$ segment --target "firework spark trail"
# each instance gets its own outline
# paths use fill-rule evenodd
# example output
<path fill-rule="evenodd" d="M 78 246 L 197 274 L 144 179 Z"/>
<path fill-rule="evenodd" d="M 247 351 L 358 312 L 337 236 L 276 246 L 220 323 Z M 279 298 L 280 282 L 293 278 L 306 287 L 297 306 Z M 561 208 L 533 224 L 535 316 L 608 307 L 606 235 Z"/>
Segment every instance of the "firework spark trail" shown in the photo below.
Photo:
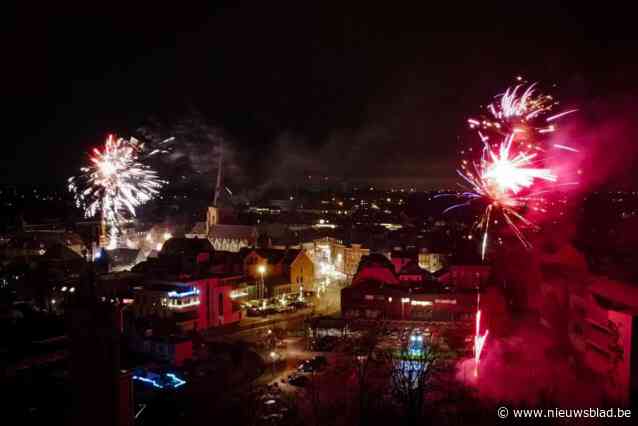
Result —
<path fill-rule="evenodd" d="M 479 371 L 479 366 L 481 354 L 484 347 L 485 342 L 489 332 L 490 331 L 486 329 L 484 334 L 482 336 L 480 333 L 481 312 L 480 307 L 480 292 L 477 296 L 477 310 L 475 320 L 474 352 L 474 356 L 475 366 L 474 373 L 475 377 L 478 377 Z"/>
<path fill-rule="evenodd" d="M 576 108 L 549 115 L 552 110 L 560 103 L 551 96 L 538 93 L 536 89 L 536 82 L 526 87 L 520 95 L 520 91 L 525 87 L 523 83 L 507 89 L 503 94 L 497 96 L 498 100 L 489 104 L 487 108 L 489 114 L 476 118 L 468 119 L 469 128 L 504 136 L 511 134 L 523 134 L 532 139 L 536 136 L 556 131 L 557 127 L 552 122 L 567 115 L 577 112 Z M 490 135 L 482 134 L 480 139 L 485 140 L 490 139 Z"/>
<path fill-rule="evenodd" d="M 156 172 L 141 162 L 152 156 L 167 151 L 160 146 L 147 152 L 144 144 L 133 138 L 129 140 L 121 138 L 116 139 L 110 134 L 101 150 L 96 147 L 91 154 L 89 166 L 81 168 L 80 176 L 68 178 L 68 189 L 74 196 L 77 206 L 84 209 L 85 217 L 93 217 L 99 212 L 102 216 L 102 221 L 109 226 L 109 248 L 115 248 L 122 223 L 131 218 L 136 216 L 136 208 L 156 197 L 165 182 L 160 180 Z M 172 139 L 167 139 L 159 145 L 167 144 Z"/>
<path fill-rule="evenodd" d="M 554 144 L 553 146 L 556 148 L 563 150 L 574 152 L 579 152 L 579 150 L 575 149 L 575 148 L 559 144 Z"/>

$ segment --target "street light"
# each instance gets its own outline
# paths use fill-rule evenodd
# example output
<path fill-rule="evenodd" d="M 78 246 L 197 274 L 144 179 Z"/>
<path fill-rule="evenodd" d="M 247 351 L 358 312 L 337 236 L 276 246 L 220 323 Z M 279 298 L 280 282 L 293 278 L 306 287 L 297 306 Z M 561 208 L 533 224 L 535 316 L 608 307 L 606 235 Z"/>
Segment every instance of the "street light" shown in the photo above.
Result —
<path fill-rule="evenodd" d="M 272 351 L 270 352 L 270 356 L 272 360 L 272 367 L 273 377 L 275 374 L 275 364 L 277 357 L 277 356 L 276 352 Z"/>
<path fill-rule="evenodd" d="M 259 299 L 263 299 L 265 295 L 264 276 L 264 275 L 266 271 L 266 266 L 262 264 L 260 264 L 257 268 L 257 272 L 259 273 L 261 277 L 261 281 L 259 295 Z"/>

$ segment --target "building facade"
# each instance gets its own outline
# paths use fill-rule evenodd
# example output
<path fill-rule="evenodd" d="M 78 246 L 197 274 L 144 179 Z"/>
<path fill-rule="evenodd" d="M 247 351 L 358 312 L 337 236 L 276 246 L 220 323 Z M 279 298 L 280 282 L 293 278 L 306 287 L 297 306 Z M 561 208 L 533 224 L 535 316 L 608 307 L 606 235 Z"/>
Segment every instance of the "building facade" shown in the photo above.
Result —
<path fill-rule="evenodd" d="M 263 277 L 266 296 L 272 297 L 287 293 L 297 293 L 303 286 L 303 290 L 310 290 L 314 288 L 316 272 L 315 264 L 305 250 L 299 249 L 254 249 L 248 251 L 244 258 L 244 275 L 251 279 L 259 286 Z"/>
<path fill-rule="evenodd" d="M 386 285 L 375 281 L 366 281 L 359 284 L 344 288 L 341 292 L 341 301 L 342 315 L 347 319 L 412 321 L 435 322 L 471 322 L 475 317 L 477 298 L 476 292 L 467 291 L 450 293 L 446 292 L 415 290 L 403 287 Z"/>
<path fill-rule="evenodd" d="M 207 208 L 206 221 L 196 223 L 192 230 L 186 234 L 186 238 L 193 238 L 208 239 L 216 251 L 221 251 L 238 252 L 243 248 L 253 246 L 256 244 L 258 236 L 257 228 L 252 226 L 224 223 L 225 217 L 232 216 L 229 214 L 224 215 L 225 209 L 211 206 Z"/>
<path fill-rule="evenodd" d="M 340 240 L 330 237 L 326 237 L 313 241 L 309 254 L 315 263 L 325 263 L 333 266 L 335 271 L 340 273 L 351 279 L 356 273 L 362 257 L 370 254 L 370 250 L 362 247 L 362 244 L 354 244 L 346 245 Z"/>
<path fill-rule="evenodd" d="M 586 286 L 571 286 L 568 291 L 567 300 L 568 320 L 564 323 L 569 341 L 583 364 L 587 366 L 602 381 L 606 395 L 610 400 L 625 406 L 638 404 L 638 299 L 635 286 L 628 283 L 610 280 L 602 277 L 594 280 Z"/>
<path fill-rule="evenodd" d="M 240 307 L 231 296 L 235 288 L 235 284 L 241 280 L 242 276 L 225 276 L 221 275 L 191 280 L 172 281 L 162 280 L 152 280 L 135 289 L 135 303 L 131 306 L 136 316 L 148 318 L 159 318 L 173 322 L 176 328 L 183 332 L 194 330 L 204 330 L 209 328 L 241 321 L 242 313 Z"/>

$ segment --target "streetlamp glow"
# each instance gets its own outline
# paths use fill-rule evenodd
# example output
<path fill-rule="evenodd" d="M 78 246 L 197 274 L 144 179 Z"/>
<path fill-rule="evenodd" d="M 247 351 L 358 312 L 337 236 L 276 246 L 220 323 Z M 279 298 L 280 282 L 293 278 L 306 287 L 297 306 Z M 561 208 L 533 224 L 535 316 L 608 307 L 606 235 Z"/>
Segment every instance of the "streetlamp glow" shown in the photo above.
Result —
<path fill-rule="evenodd" d="M 262 264 L 261 264 L 257 266 L 257 272 L 260 274 L 261 278 L 259 293 L 259 298 L 264 299 L 265 295 L 264 275 L 266 271 L 266 266 Z M 265 308 L 265 300 L 263 304 Z"/>
<path fill-rule="evenodd" d="M 276 352 L 272 351 L 270 352 L 270 356 L 272 360 L 272 371 L 273 377 L 275 374 L 275 365 L 277 357 L 277 356 Z"/>

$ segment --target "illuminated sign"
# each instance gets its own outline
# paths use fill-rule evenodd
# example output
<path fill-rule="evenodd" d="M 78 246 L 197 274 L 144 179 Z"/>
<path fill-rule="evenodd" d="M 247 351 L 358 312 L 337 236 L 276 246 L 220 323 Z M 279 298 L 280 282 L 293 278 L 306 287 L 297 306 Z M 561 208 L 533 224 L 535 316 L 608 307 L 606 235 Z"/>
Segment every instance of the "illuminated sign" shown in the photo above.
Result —
<path fill-rule="evenodd" d="M 433 303 L 430 301 L 424 301 L 412 300 L 411 303 L 412 306 L 431 306 Z"/>
<path fill-rule="evenodd" d="M 456 299 L 435 299 L 435 303 L 440 304 L 455 304 L 457 303 Z"/>
<path fill-rule="evenodd" d="M 189 291 L 183 292 L 172 291 L 168 293 L 168 297 L 175 298 L 187 297 L 190 296 L 199 295 L 199 290 L 195 288 L 195 289 Z"/>

